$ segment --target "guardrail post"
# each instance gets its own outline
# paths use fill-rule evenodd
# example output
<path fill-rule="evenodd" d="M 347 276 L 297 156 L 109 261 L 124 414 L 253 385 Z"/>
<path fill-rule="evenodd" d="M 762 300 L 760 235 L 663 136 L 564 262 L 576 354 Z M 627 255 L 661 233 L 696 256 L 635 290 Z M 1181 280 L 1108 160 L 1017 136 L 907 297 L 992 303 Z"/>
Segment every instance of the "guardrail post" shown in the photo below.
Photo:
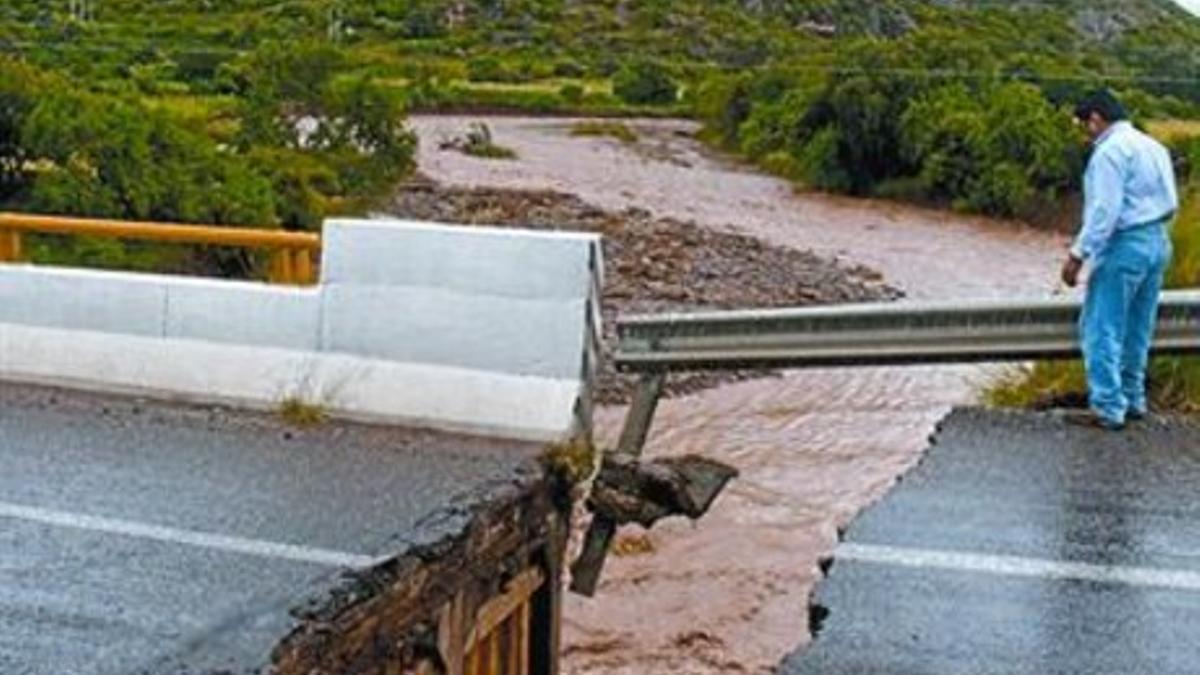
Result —
<path fill-rule="evenodd" d="M 313 258 L 313 251 L 307 248 L 283 248 L 275 250 L 272 254 L 269 271 L 269 281 L 274 284 L 289 285 L 309 285 L 316 282 L 316 276 Z"/>
<path fill-rule="evenodd" d="M 294 261 L 293 262 L 293 270 L 295 274 L 294 283 L 301 285 L 309 285 L 315 282 L 312 256 L 312 252 L 308 249 L 298 248 L 293 250 Z"/>
<path fill-rule="evenodd" d="M 21 260 L 22 254 L 22 240 L 20 232 L 13 230 L 0 230 L 0 262 L 17 262 Z"/>
<path fill-rule="evenodd" d="M 648 373 L 640 381 L 622 430 L 616 453 L 636 457 L 641 455 L 661 396 L 665 379 L 665 373 Z M 590 597 L 595 594 L 601 572 L 617 528 L 616 523 L 609 518 L 597 514 L 589 527 L 581 554 L 572 566 L 571 591 Z"/>
<path fill-rule="evenodd" d="M 273 251 L 271 259 L 269 275 L 269 282 L 276 284 L 287 285 L 295 283 L 295 271 L 293 262 L 292 249 L 280 248 Z"/>

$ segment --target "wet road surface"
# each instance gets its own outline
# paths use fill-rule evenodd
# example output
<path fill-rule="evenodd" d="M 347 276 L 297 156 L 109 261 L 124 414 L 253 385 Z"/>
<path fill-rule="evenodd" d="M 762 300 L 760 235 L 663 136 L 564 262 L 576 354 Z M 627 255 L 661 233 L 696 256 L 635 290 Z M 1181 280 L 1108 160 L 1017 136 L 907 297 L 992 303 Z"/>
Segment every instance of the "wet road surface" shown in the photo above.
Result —
<path fill-rule="evenodd" d="M 923 461 L 886 497 L 858 518 L 839 545 L 829 577 L 820 584 L 815 602 L 829 612 L 811 648 L 788 659 L 782 674 L 870 675 L 992 673 L 1185 674 L 1200 669 L 1200 470 L 1200 427 L 1179 421 L 1153 420 L 1120 434 L 1069 427 L 1052 414 L 957 411 L 949 418 Z"/>
<path fill-rule="evenodd" d="M 329 424 L 309 430 L 289 429 L 272 418 L 211 409 L 185 408 L 0 384 L 0 661 L 4 675 L 166 672 L 165 662 L 189 672 L 256 671 L 291 625 L 288 610 L 315 595 L 345 571 L 444 534 L 454 518 L 434 518 L 454 513 L 470 493 L 515 480 L 537 448 L 529 445 L 420 432 Z"/>

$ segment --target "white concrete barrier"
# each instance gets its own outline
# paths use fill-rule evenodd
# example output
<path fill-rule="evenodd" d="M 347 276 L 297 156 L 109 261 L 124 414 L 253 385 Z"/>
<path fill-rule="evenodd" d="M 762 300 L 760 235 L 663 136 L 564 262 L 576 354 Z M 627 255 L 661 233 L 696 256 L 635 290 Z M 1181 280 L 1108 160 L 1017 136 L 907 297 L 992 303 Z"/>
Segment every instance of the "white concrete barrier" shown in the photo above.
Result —
<path fill-rule="evenodd" d="M 558 440 L 590 427 L 590 391 L 598 334 L 600 247 L 597 237 L 472 228 L 458 228 L 408 222 L 339 220 L 327 224 L 322 285 L 311 289 L 295 289 L 262 284 L 0 264 L 0 378 L 82 388 L 270 409 L 289 399 L 305 400 L 343 417 L 534 440 Z"/>
<path fill-rule="evenodd" d="M 336 219 L 326 222 L 323 233 L 322 278 L 325 284 L 339 285 L 434 288 L 463 294 L 545 300 L 581 298 L 601 268 L 598 238 L 593 235 L 481 227 L 448 226 L 402 220 L 354 220 Z"/>
<path fill-rule="evenodd" d="M 452 366 L 511 374 L 572 379 L 579 377 L 585 340 L 584 319 L 589 306 L 586 298 L 546 302 L 443 291 L 435 288 L 334 285 L 326 288 L 322 343 L 327 350 L 389 360 Z"/>
<path fill-rule="evenodd" d="M 0 267 L 0 321 L 23 325 L 117 333 L 131 335 L 162 336 L 167 289 L 160 278 L 146 275 L 116 274 L 83 270 L 53 270 L 5 265 Z"/>

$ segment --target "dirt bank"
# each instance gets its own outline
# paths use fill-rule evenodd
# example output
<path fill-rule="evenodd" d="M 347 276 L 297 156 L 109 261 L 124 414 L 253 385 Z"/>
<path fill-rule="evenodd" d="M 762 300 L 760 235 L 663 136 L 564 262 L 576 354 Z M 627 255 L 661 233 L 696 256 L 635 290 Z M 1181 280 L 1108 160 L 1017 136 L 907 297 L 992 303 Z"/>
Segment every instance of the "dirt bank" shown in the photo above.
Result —
<path fill-rule="evenodd" d="M 937 421 L 955 405 L 972 403 L 987 370 L 972 366 L 808 371 L 728 385 L 667 401 L 661 406 L 646 452 L 652 456 L 695 453 L 735 465 L 742 474 L 700 525 L 671 521 L 645 536 L 633 529 L 622 534 L 621 555 L 610 561 L 597 599 L 570 598 L 566 607 L 565 672 L 580 675 L 695 675 L 771 672 L 791 650 L 807 642 L 807 600 L 818 574 L 817 561 L 832 552 L 837 530 L 884 493 L 916 461 Z M 517 151 L 517 161 L 491 162 L 436 151 L 436 138 L 465 130 L 468 117 L 425 117 L 412 120 L 423 141 L 419 159 L 422 170 L 443 184 L 559 191 L 611 212 L 637 208 L 721 232 L 753 235 L 775 245 L 878 270 L 910 298 L 931 299 L 1043 296 L 1054 289 L 1053 275 L 1066 241 L 1019 226 L 906 206 L 796 193 L 793 186 L 716 157 L 688 136 L 696 126 L 680 121 L 630 121 L 641 140 L 633 146 L 612 139 L 570 137 L 571 120 L 488 118 L 497 142 Z M 599 410 L 599 433 L 611 443 L 624 411 L 619 406 Z"/>

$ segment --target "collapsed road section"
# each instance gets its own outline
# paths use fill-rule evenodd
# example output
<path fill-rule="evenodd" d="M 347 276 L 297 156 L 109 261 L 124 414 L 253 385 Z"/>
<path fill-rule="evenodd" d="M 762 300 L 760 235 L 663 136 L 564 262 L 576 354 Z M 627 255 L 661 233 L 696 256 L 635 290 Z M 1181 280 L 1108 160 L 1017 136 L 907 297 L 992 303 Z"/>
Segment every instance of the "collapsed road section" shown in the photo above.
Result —
<path fill-rule="evenodd" d="M 331 423 L 299 430 L 269 416 L 7 385 L 0 390 L 0 588 L 0 673 L 385 673 L 403 665 L 445 667 L 444 661 L 470 659 L 487 650 L 541 660 L 536 669 L 488 671 L 498 673 L 547 672 L 556 629 L 556 572 L 567 525 L 553 485 L 537 463 L 541 444 L 435 432 Z"/>
<path fill-rule="evenodd" d="M 1194 674 L 1200 655 L 1194 627 L 1200 616 L 1200 427 L 1189 421 L 1155 417 L 1120 434 L 1068 426 L 1060 415 L 963 410 L 945 420 L 926 458 L 893 492 L 855 521 L 835 554 L 828 579 L 820 586 L 814 607 L 821 626 L 809 651 L 794 655 L 780 670 L 787 675 L 1015 673 Z"/>

